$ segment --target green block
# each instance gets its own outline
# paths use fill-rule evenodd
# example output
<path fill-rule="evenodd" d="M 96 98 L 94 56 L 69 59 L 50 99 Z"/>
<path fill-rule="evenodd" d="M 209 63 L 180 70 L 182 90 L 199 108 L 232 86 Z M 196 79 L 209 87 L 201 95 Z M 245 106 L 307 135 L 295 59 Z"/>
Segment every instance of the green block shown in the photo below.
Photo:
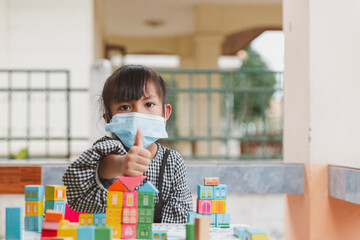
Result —
<path fill-rule="evenodd" d="M 154 193 L 138 192 L 138 208 L 154 208 L 154 203 L 155 195 Z"/>
<path fill-rule="evenodd" d="M 95 239 L 108 240 L 112 240 L 113 238 L 113 233 L 112 226 L 96 226 L 95 231 Z"/>
<path fill-rule="evenodd" d="M 154 209 L 148 208 L 138 208 L 138 223 L 143 223 L 150 224 L 154 222 Z"/>
<path fill-rule="evenodd" d="M 195 224 L 193 223 L 186 223 L 186 240 L 194 240 L 195 232 Z"/>
<path fill-rule="evenodd" d="M 136 238 L 139 239 L 152 239 L 152 224 L 137 224 L 137 230 Z"/>

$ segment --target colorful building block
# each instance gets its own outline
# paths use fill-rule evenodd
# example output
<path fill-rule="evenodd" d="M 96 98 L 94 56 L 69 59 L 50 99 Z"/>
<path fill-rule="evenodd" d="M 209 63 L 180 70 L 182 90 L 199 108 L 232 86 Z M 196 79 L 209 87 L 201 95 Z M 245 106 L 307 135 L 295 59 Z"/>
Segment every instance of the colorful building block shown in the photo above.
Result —
<path fill-rule="evenodd" d="M 41 185 L 27 185 L 26 187 L 25 185 L 24 191 L 25 197 L 25 201 L 42 201 L 44 197 L 44 187 Z"/>
<path fill-rule="evenodd" d="M 123 192 L 123 208 L 139 207 L 138 206 L 138 192 Z"/>
<path fill-rule="evenodd" d="M 77 228 L 77 239 L 80 240 L 95 240 L 95 226 L 89 225 L 82 225 Z"/>
<path fill-rule="evenodd" d="M 138 209 L 139 208 L 123 208 L 122 215 L 122 223 L 127 224 L 135 224 L 137 223 Z"/>
<path fill-rule="evenodd" d="M 167 238 L 167 230 L 153 230 L 152 233 L 152 239 L 163 239 L 161 240 L 165 239 L 166 240 Z"/>
<path fill-rule="evenodd" d="M 195 235 L 194 237 L 195 233 L 195 224 L 193 223 L 186 223 L 186 227 L 185 225 L 186 231 L 186 240 L 194 240 L 195 238 L 194 239 Z"/>
<path fill-rule="evenodd" d="M 94 225 L 106 225 L 106 214 L 93 214 L 93 219 Z"/>
<path fill-rule="evenodd" d="M 78 212 L 73 210 L 69 207 L 67 203 L 65 205 L 65 214 L 64 218 L 65 220 L 69 220 L 69 222 L 78 222 L 79 218 L 79 215 L 84 212 Z"/>
<path fill-rule="evenodd" d="M 111 240 L 113 237 L 113 231 L 112 226 L 96 226 L 95 231 L 95 239 L 107 240 Z"/>
<path fill-rule="evenodd" d="M 106 223 L 107 225 L 120 224 L 122 219 L 122 209 L 120 208 L 112 208 L 108 207 L 107 209 L 106 207 Z"/>
<path fill-rule="evenodd" d="M 220 185 L 214 186 L 214 199 L 227 199 L 227 185 L 221 184 Z"/>
<path fill-rule="evenodd" d="M 187 217 L 187 222 L 190 223 L 195 223 L 195 218 L 199 216 L 200 214 L 196 212 L 188 212 Z"/>
<path fill-rule="evenodd" d="M 108 189 L 108 191 L 120 191 L 122 192 L 129 191 L 121 182 L 117 180 L 117 181 L 114 182 Z"/>
<path fill-rule="evenodd" d="M 62 212 L 61 211 L 53 210 L 50 209 L 45 212 L 45 220 L 48 221 L 60 222 L 63 218 Z"/>
<path fill-rule="evenodd" d="M 234 230 L 234 235 L 238 238 L 246 240 L 251 240 L 251 236 L 249 232 L 245 230 L 248 228 L 244 227 L 234 227 L 233 232 Z"/>
<path fill-rule="evenodd" d="M 42 229 L 41 234 L 41 240 L 50 239 L 52 237 L 56 237 L 58 234 L 58 230 L 50 230 Z"/>
<path fill-rule="evenodd" d="M 214 186 L 209 186 L 199 185 L 197 186 L 197 190 L 198 198 L 201 199 L 213 199 L 213 196 Z"/>
<path fill-rule="evenodd" d="M 57 236 L 60 237 L 71 237 L 74 239 L 72 240 L 77 240 L 77 228 L 80 226 L 77 224 L 68 224 L 59 228 L 58 233 L 57 231 Z"/>
<path fill-rule="evenodd" d="M 45 212 L 49 209 L 60 211 L 63 213 L 61 214 L 65 214 L 65 201 L 57 201 L 45 200 L 45 205 L 44 212 Z"/>
<path fill-rule="evenodd" d="M 6 210 L 6 239 L 13 240 L 22 239 L 22 225 L 21 227 L 22 219 L 22 208 L 18 207 L 7 207 Z"/>
<path fill-rule="evenodd" d="M 212 205 L 212 201 L 214 200 L 210 199 L 197 199 L 197 211 L 198 213 L 207 214 L 211 214 L 213 209 Z"/>
<path fill-rule="evenodd" d="M 197 217 L 195 220 L 195 239 L 198 240 L 209 240 L 210 238 L 210 218 L 207 216 L 203 216 L 201 217 Z"/>
<path fill-rule="evenodd" d="M 216 227 L 225 228 L 229 228 L 230 226 L 230 214 L 228 213 L 218 213 L 220 214 L 216 214 Z"/>
<path fill-rule="evenodd" d="M 152 239 L 152 224 L 137 224 L 136 233 L 136 238 L 139 239 Z"/>
<path fill-rule="evenodd" d="M 205 178 L 204 179 L 204 185 L 208 185 L 206 186 L 212 185 L 210 186 L 218 185 L 219 183 L 219 178 L 217 177 L 207 177 Z"/>
<path fill-rule="evenodd" d="M 154 222 L 154 209 L 146 208 L 138 208 L 138 223 L 143 223 L 150 224 Z"/>
<path fill-rule="evenodd" d="M 42 216 L 44 212 L 43 211 L 43 201 L 25 201 L 25 215 L 28 216 Z"/>
<path fill-rule="evenodd" d="M 85 213 L 79 215 L 79 224 L 82 225 L 93 225 L 93 214 L 88 214 L 90 213 L 84 214 Z"/>
<path fill-rule="evenodd" d="M 122 224 L 121 229 L 122 233 L 121 234 L 121 238 L 124 239 L 136 239 L 136 224 Z"/>
<path fill-rule="evenodd" d="M 41 232 L 43 220 L 43 216 L 25 216 L 24 223 L 25 232 L 26 231 L 32 231 Z"/>
<path fill-rule="evenodd" d="M 138 192 L 153 193 L 159 193 L 158 189 L 149 181 L 148 181 L 138 189 Z"/>
<path fill-rule="evenodd" d="M 154 205 L 155 194 L 153 193 L 142 192 L 138 192 L 138 208 L 154 208 L 155 204 Z"/>
<path fill-rule="evenodd" d="M 123 224 L 119 223 L 117 224 L 112 224 L 111 227 L 112 225 L 113 234 L 113 238 L 121 238 L 121 225 Z"/>
<path fill-rule="evenodd" d="M 147 177 L 145 176 L 132 177 L 130 176 L 121 176 L 116 178 L 130 191 L 134 191 L 137 186 Z"/>
<path fill-rule="evenodd" d="M 49 230 L 58 230 L 59 228 L 59 222 L 48 221 L 44 220 L 46 221 L 43 221 L 42 229 Z"/>
<path fill-rule="evenodd" d="M 59 228 L 61 228 L 61 227 L 69 224 L 70 223 L 69 220 L 64 220 L 64 219 L 60 221 L 59 224 Z"/>
<path fill-rule="evenodd" d="M 109 207 L 118 208 L 122 208 L 123 204 L 123 192 L 117 191 L 108 191 L 107 200 L 107 206 Z"/>
<path fill-rule="evenodd" d="M 226 200 L 213 200 L 213 208 L 212 212 L 215 213 L 226 213 Z"/>
<path fill-rule="evenodd" d="M 60 201 L 65 200 L 66 194 L 66 188 L 65 186 L 55 185 L 49 185 L 45 186 L 45 200 L 58 201 Z"/>

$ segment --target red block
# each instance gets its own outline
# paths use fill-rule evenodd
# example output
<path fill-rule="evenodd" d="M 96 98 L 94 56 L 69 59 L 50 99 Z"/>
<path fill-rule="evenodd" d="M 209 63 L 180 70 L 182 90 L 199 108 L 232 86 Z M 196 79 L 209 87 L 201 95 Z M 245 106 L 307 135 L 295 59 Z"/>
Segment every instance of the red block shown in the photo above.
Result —
<path fill-rule="evenodd" d="M 57 230 L 48 230 L 42 229 L 41 236 L 42 237 L 56 237 L 57 235 Z"/>
<path fill-rule="evenodd" d="M 69 220 L 69 222 L 75 222 L 75 223 L 79 221 L 79 215 L 85 212 L 78 212 L 73 210 L 69 207 L 67 203 L 66 202 L 65 209 L 65 220 Z"/>

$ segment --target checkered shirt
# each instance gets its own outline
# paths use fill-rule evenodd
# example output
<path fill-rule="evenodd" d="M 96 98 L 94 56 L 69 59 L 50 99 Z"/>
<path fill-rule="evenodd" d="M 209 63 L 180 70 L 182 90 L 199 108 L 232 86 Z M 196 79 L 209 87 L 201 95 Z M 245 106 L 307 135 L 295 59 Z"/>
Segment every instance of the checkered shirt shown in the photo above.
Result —
<path fill-rule="evenodd" d="M 117 179 L 101 179 L 98 174 L 98 168 L 100 160 L 104 157 L 110 154 L 128 154 L 119 140 L 105 136 L 97 141 L 76 160 L 68 167 L 63 177 L 63 182 L 67 189 L 67 202 L 70 208 L 76 211 L 94 213 L 105 213 L 107 200 L 107 188 Z M 162 223 L 185 223 L 187 218 L 187 212 L 192 211 L 192 198 L 187 183 L 187 174 L 185 162 L 177 151 L 171 150 L 170 151 L 163 177 L 163 184 L 162 189 L 164 205 L 162 211 Z M 146 181 L 151 181 L 158 189 L 159 174 L 162 161 L 166 148 L 157 142 L 158 147 L 158 151 L 152 160 L 146 172 L 144 173 L 147 177 L 136 189 L 140 188 Z M 155 199 L 155 204 L 160 200 L 157 193 Z"/>

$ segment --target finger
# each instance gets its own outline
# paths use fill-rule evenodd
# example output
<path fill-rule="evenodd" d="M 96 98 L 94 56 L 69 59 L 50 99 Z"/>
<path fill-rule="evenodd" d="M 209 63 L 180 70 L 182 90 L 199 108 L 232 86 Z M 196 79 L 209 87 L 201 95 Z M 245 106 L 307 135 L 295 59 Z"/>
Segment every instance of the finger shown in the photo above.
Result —
<path fill-rule="evenodd" d="M 129 151 L 128 153 L 131 154 L 138 155 L 136 156 L 141 156 L 146 158 L 150 158 L 151 156 L 151 155 L 150 151 L 144 148 L 137 146 L 133 146 Z"/>
<path fill-rule="evenodd" d="M 139 127 L 137 130 L 137 134 L 136 134 L 134 146 L 144 147 L 143 146 L 143 138 L 142 131 Z"/>
<path fill-rule="evenodd" d="M 130 170 L 126 170 L 124 173 L 124 176 L 134 176 L 134 177 L 138 176 L 142 176 L 143 174 L 143 172 L 134 170 L 132 169 L 128 169 Z"/>

